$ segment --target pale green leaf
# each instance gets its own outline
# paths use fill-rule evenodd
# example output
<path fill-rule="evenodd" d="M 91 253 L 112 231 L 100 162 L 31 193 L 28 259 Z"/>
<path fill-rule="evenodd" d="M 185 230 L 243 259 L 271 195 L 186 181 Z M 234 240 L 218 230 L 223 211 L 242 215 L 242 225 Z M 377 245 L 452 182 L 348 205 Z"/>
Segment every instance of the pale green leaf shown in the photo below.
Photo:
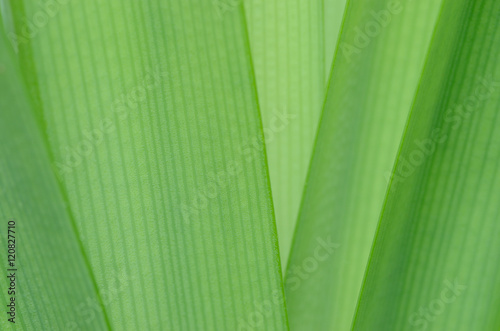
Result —
<path fill-rule="evenodd" d="M 233 330 L 246 325 L 262 304 L 267 307 L 258 325 L 265 329 L 282 330 L 287 328 L 275 224 L 263 144 L 263 133 L 258 107 L 243 11 L 241 7 L 230 17 L 220 21 L 218 9 L 210 2 L 198 0 L 144 1 L 60 1 L 44 24 L 37 24 L 31 35 L 25 35 L 26 25 L 42 13 L 38 0 L 11 1 L 18 42 L 20 63 L 36 108 L 38 120 L 46 134 L 59 179 L 68 196 L 68 202 L 100 293 L 108 293 L 116 278 L 123 274 L 130 279 L 120 291 L 103 299 L 111 330 Z M 92 329 L 89 318 L 80 318 L 78 328 Z M 52 320 L 55 328 L 63 326 Z"/>
<path fill-rule="evenodd" d="M 262 111 L 269 167 L 276 215 L 282 265 L 286 266 L 295 227 L 297 216 L 320 114 L 326 90 L 325 74 L 330 72 L 335 42 L 345 0 L 268 0 L 252 0 L 245 3 L 250 37 L 252 58 L 255 67 L 260 106 Z"/>

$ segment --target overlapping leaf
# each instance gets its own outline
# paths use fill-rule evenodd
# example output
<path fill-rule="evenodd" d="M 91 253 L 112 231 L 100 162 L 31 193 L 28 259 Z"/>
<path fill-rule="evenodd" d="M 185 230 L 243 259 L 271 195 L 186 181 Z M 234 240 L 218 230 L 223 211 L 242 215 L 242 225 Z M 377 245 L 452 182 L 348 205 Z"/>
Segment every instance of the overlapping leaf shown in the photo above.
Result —
<path fill-rule="evenodd" d="M 259 101 L 263 116 L 264 130 L 278 230 L 282 265 L 286 266 L 311 153 L 326 89 L 325 74 L 330 71 L 333 54 L 332 47 L 335 43 L 345 0 L 330 0 L 326 2 L 319 0 L 281 0 L 261 1 L 257 0 L 245 2 L 251 45 L 251 52 L 256 73 Z M 324 16 L 327 11 L 330 17 Z"/>
<path fill-rule="evenodd" d="M 20 61 L 29 90 L 35 101 L 37 116 L 48 138 L 58 176 L 68 194 L 68 201 L 100 294 L 108 293 L 103 307 L 112 329 L 228 330 L 246 326 L 262 305 L 269 305 L 257 321 L 259 329 L 287 329 L 274 218 L 263 148 L 263 136 L 242 10 L 221 21 L 216 8 L 210 1 L 59 1 L 49 8 L 35 0 L 11 1 L 15 25 L 14 45 L 19 49 Z M 123 274 L 128 278 L 117 292 L 109 293 L 115 279 Z M 89 317 L 78 320 L 78 328 L 92 329 Z M 65 328 L 53 320 L 54 327 Z M 32 288 L 32 295 L 37 296 L 37 288 Z"/>
<path fill-rule="evenodd" d="M 494 0 L 454 1 L 445 0 L 428 58 L 395 167 L 390 188 L 381 219 L 353 330 L 499 330 L 500 322 L 496 309 L 500 298 L 500 289 L 498 280 L 500 252 L 499 236 L 500 156 L 500 135 L 498 128 L 500 121 L 500 67 L 498 63 L 500 52 L 500 3 Z"/>
<path fill-rule="evenodd" d="M 500 136 L 497 132 L 500 96 L 499 35 L 500 4 L 493 0 L 451 0 L 429 1 L 349 0 L 344 14 L 344 0 L 254 0 L 246 2 L 229 0 L 67 1 L 2 1 L 1 11 L 13 51 L 2 30 L 0 56 L 0 104 L 1 108 L 0 217 L 16 220 L 19 244 L 19 297 L 17 329 L 150 330 L 282 330 L 297 330 L 498 330 L 500 321 L 492 308 L 500 300 L 497 265 L 500 182 L 498 176 Z M 287 318 L 279 260 L 286 268 Z M 1 319 L 2 330 L 14 326 Z M 411 107 L 411 114 L 403 136 L 403 128 Z M 377 234 L 375 227 L 383 209 Z"/>
<path fill-rule="evenodd" d="M 0 214 L 2 230 L 0 257 L 4 273 L 1 278 L 3 312 L 0 324 L 2 330 L 16 329 L 21 330 L 44 330 L 58 328 L 72 330 L 81 318 L 89 318 L 88 328 L 99 329 L 106 329 L 106 320 L 100 309 L 103 303 L 102 298 L 97 294 L 95 279 L 81 246 L 81 242 L 75 231 L 74 220 L 68 210 L 64 195 L 59 186 L 52 170 L 49 155 L 34 117 L 31 103 L 24 85 L 17 61 L 8 41 L 0 20 L 0 107 L 2 114 L 0 125 Z M 89 307 L 98 309 L 89 313 Z"/>
<path fill-rule="evenodd" d="M 387 184 L 387 178 L 395 158 L 398 144 L 422 68 L 439 5 L 436 1 L 353 1 L 349 2 L 346 12 L 333 66 L 332 75 L 303 199 L 296 232 L 286 275 L 287 302 L 291 329 L 346 330 L 350 328 L 360 287 Z M 325 243 L 333 250 L 328 256 L 321 250 Z"/>

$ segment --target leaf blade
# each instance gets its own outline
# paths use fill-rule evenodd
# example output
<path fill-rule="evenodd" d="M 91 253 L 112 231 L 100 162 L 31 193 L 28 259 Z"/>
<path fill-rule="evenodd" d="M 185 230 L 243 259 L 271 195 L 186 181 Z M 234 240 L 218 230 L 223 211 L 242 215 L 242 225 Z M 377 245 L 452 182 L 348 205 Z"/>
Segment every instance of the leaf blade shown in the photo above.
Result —
<path fill-rule="evenodd" d="M 212 3 L 194 0 L 190 1 L 106 2 L 94 1 L 61 6 L 58 12 L 28 44 L 21 45 L 20 56 L 30 57 L 34 64 L 31 75 L 37 78 L 43 117 L 61 176 L 68 193 L 100 290 L 108 293 L 115 277 L 123 273 L 130 278 L 117 293 L 110 294 L 106 304 L 112 328 L 123 329 L 146 327 L 154 330 L 166 325 L 172 329 L 230 329 L 249 322 L 250 315 L 256 311 L 255 304 L 272 302 L 261 323 L 264 328 L 287 329 L 276 235 L 262 143 L 262 131 L 257 105 L 242 12 L 221 22 Z M 32 17 L 39 10 L 35 1 L 25 1 L 26 17 Z M 256 141 L 256 146 L 247 153 L 248 143 Z"/>
<path fill-rule="evenodd" d="M 350 1 L 347 6 L 331 77 L 330 85 L 321 120 L 314 152 L 286 276 L 286 291 L 291 325 L 303 330 L 313 324 L 317 329 L 350 328 L 355 310 L 357 298 L 362 281 L 387 183 L 383 173 L 388 172 L 396 155 L 398 138 L 402 135 L 404 124 L 423 64 L 437 12 L 439 3 L 433 2 Z M 314 255 L 321 249 L 320 240 L 339 247 L 324 260 Z M 414 29 L 417 24 L 422 30 Z"/>
<path fill-rule="evenodd" d="M 358 309 L 357 317 L 353 329 L 363 329 L 367 324 L 408 329 L 417 326 L 438 330 L 444 327 L 460 330 L 475 328 L 496 330 L 499 320 L 486 308 L 498 295 L 494 269 L 484 257 L 495 259 L 495 243 L 489 239 L 499 231 L 494 227 L 498 212 L 492 198 L 497 195 L 496 168 L 499 154 L 494 151 L 499 139 L 493 130 L 498 117 L 498 70 L 495 57 L 498 53 L 498 24 L 494 21 L 499 9 L 497 3 L 490 1 L 458 2 L 445 1 L 432 46 L 401 148 L 379 228 Z M 373 306 L 367 305 L 375 299 L 387 303 L 388 313 L 384 322 L 379 319 Z M 431 308 L 429 317 L 421 315 L 420 307 L 427 310 L 434 303 L 442 307 L 437 311 Z M 417 165 L 407 159 L 418 152 L 423 154 L 423 160 Z M 414 208 L 408 209 L 403 206 L 411 198 Z M 397 308 L 391 307 L 393 301 L 403 303 Z M 384 277 L 392 286 L 381 280 L 384 273 L 393 275 Z M 449 297 L 449 290 L 453 291 L 451 300 L 442 301 Z M 418 146 L 430 147 L 427 153 Z M 379 279 L 377 289 L 372 283 Z"/>

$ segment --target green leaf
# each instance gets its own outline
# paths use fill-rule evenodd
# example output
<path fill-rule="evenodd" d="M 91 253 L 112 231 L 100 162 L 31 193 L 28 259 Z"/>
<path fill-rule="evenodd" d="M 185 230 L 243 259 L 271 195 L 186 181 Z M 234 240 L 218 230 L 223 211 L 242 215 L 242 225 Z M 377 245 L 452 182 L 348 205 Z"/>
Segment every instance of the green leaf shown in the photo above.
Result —
<path fill-rule="evenodd" d="M 221 20 L 217 8 L 211 2 L 198 0 L 144 1 L 59 1 L 54 8 L 41 8 L 37 0 L 12 1 L 16 34 L 19 38 L 19 57 L 25 79 L 34 102 L 39 123 L 43 127 L 59 178 L 68 197 L 68 201 L 84 251 L 88 258 L 112 330 L 202 330 L 233 330 L 250 324 L 262 329 L 285 330 L 287 326 L 275 223 L 263 143 L 263 131 L 259 113 L 243 10 Z M 124 274 L 130 279 L 116 292 L 109 294 L 114 280 Z M 82 317 L 77 322 L 80 329 L 92 329 L 92 317 Z M 40 179 L 54 175 L 43 171 Z M 32 295 L 38 295 L 37 288 L 32 288 Z M 51 320 L 55 328 L 63 326 Z M 57 279 L 50 279 L 55 287 Z"/>
<path fill-rule="evenodd" d="M 499 107 L 500 103 L 500 28 L 499 24 L 500 2 L 492 0 L 445 0 L 425 68 L 400 150 L 385 204 L 359 304 L 354 330 L 499 330 L 500 320 L 495 308 L 500 298 L 500 289 L 498 280 L 500 251 L 499 235 L 500 157 Z"/>
<path fill-rule="evenodd" d="M 253 0 L 88 0 L 0 0 L 0 227 L 0 259 L 15 270 L 16 324 L 9 322 L 5 309 L 0 329 L 13 330 L 398 330 L 499 330 L 500 322 L 494 309 L 500 300 L 498 245 L 500 140 L 498 110 L 500 105 L 499 32 L 500 4 L 494 0 Z M 0 281 L 4 307 L 11 299 L 12 280 L 4 275 Z M 8 226 L 15 224 L 16 247 L 8 241 Z"/>
<path fill-rule="evenodd" d="M 334 63 L 329 87 L 312 160 L 286 275 L 286 296 L 291 328 L 299 330 L 346 330 L 350 328 L 370 249 L 387 184 L 387 178 L 395 158 L 398 144 L 422 68 L 439 6 L 439 2 L 429 0 L 423 1 L 353 0 L 348 3 Z"/>
<path fill-rule="evenodd" d="M 32 106 L 22 80 L 17 61 L 4 32 L 0 17 L 0 108 L 2 112 L 0 124 L 0 201 L 0 215 L 2 229 L 0 239 L 0 257 L 4 273 L 0 279 L 3 312 L 0 324 L 1 330 L 7 330 L 14 326 L 18 329 L 27 330 L 72 329 L 77 321 L 88 317 L 89 312 L 80 304 L 90 304 L 98 309 L 92 312 L 93 319 L 88 323 L 88 328 L 97 330 L 106 328 L 105 315 L 99 310 L 103 300 L 96 291 L 95 275 L 92 274 L 87 258 L 82 250 L 82 244 L 75 231 L 74 219 L 67 209 L 65 197 L 62 193 L 52 170 L 49 156 L 32 112 Z"/>
<path fill-rule="evenodd" d="M 341 24 L 343 20 L 344 12 L 346 8 L 346 0 L 322 0 L 323 6 L 324 43 L 325 77 L 326 86 L 327 85 L 330 77 L 335 50 L 340 33 Z"/>
<path fill-rule="evenodd" d="M 260 107 L 262 111 L 266 144 L 278 230 L 282 265 L 286 266 L 295 227 L 297 216 L 320 114 L 326 89 L 325 76 L 330 70 L 333 54 L 332 46 L 335 42 L 345 0 L 330 0 L 326 2 L 319 0 L 278 0 L 262 1 L 256 0 L 245 2 L 251 45 L 251 53 L 255 68 Z M 325 17 L 327 12 L 332 17 Z"/>

